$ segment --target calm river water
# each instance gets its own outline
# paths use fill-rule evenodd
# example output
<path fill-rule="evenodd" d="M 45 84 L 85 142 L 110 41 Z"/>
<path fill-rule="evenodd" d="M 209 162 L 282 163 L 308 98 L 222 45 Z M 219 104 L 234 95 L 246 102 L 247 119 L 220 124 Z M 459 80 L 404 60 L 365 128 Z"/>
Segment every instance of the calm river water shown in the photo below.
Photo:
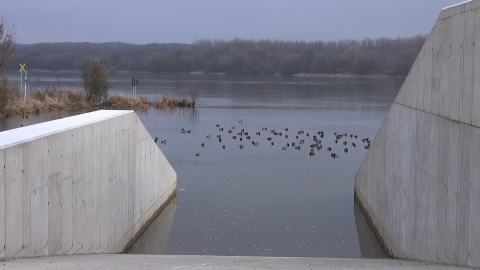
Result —
<path fill-rule="evenodd" d="M 177 197 L 128 252 L 137 253 L 278 256 L 356 257 L 384 256 L 354 203 L 353 178 L 367 151 L 362 138 L 373 138 L 387 113 L 403 81 L 395 79 L 349 79 L 265 78 L 231 77 L 221 76 L 168 76 L 136 74 L 140 81 L 137 90 L 138 95 L 146 95 L 153 99 L 162 94 L 178 94 L 193 87 L 198 90 L 200 98 L 196 109 L 181 109 L 158 111 L 152 109 L 136 112 L 153 137 L 159 137 L 159 146 L 178 174 Z M 81 88 L 80 74 L 60 73 L 43 74 L 31 80 L 30 86 L 41 90 L 52 86 Z M 0 129 L 7 129 L 66 116 L 72 112 L 31 115 L 27 120 L 20 118 L 0 119 Z M 131 92 L 130 75 L 117 74 L 113 80 L 114 92 Z M 336 134 L 348 134 L 336 141 Z M 332 153 L 338 154 L 338 158 L 332 158 Z"/>

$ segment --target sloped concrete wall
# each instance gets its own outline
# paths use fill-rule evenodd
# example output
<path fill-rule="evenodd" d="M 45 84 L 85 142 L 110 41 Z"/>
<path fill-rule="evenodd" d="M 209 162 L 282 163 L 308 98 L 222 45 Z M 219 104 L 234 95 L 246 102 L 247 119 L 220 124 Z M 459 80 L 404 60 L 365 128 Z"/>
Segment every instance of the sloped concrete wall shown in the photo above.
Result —
<path fill-rule="evenodd" d="M 355 177 L 355 195 L 390 253 L 395 257 L 440 263 L 480 267 L 480 39 L 480 0 L 474 0 L 444 9 L 436 22 L 379 131 L 367 155 Z"/>
<path fill-rule="evenodd" d="M 112 253 L 122 251 L 160 207 L 176 192 L 176 174 L 171 166 L 139 119 L 133 111 L 97 111 L 85 114 L 21 128 L 0 133 L 0 258 L 31 257 L 49 255 L 72 254 Z"/>

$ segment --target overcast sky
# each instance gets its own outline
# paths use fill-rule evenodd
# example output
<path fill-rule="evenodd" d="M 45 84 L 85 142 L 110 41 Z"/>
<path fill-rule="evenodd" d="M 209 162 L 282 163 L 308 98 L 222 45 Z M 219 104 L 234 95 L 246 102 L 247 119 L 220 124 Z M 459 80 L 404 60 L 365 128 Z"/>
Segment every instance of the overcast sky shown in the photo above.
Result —
<path fill-rule="evenodd" d="M 356 39 L 386 37 L 407 37 L 419 34 L 429 34 L 442 8 L 461 2 L 462 0 L 235 0 L 0 0 L 0 16 L 5 16 L 14 27 L 17 42 L 25 44 L 44 42 L 123 42 L 140 44 L 151 43 L 189 43 L 201 39 L 221 39 L 228 40 L 233 38 L 256 39 L 303 40 L 307 41 L 322 40 Z"/>

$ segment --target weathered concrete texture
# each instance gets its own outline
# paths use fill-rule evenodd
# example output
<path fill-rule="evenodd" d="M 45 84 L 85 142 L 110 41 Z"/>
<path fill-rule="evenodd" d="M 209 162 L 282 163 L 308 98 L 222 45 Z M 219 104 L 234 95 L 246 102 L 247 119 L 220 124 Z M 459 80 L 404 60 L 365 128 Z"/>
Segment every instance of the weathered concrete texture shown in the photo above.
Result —
<path fill-rule="evenodd" d="M 314 269 L 321 270 L 332 269 L 371 270 L 375 269 L 426 270 L 451 270 L 470 269 L 472 268 L 457 267 L 401 260 L 383 259 L 333 258 L 267 257 L 263 257 L 195 256 L 146 255 L 115 254 L 107 255 L 81 255 L 46 257 L 27 259 L 19 259 L 7 261 L 2 263 L 2 269 L 14 269 L 18 270 L 29 269 L 67 269 L 71 270 L 78 269 L 194 269 L 198 270 L 207 269 L 227 269 L 231 270 L 235 269 L 239 270 L 246 269 L 275 269 L 279 270 L 302 269 L 309 270 Z"/>
<path fill-rule="evenodd" d="M 463 3 L 443 10 L 429 35 L 355 178 L 355 195 L 390 253 L 395 257 L 440 263 L 480 267 L 480 167 L 477 163 L 480 159 L 480 50 L 480 0 Z"/>
<path fill-rule="evenodd" d="M 133 111 L 97 111 L 90 113 L 25 127 L 0 133 L 0 258 L 29 257 L 48 255 L 107 253 L 121 252 L 154 214 L 176 191 L 176 174 L 137 116 Z"/>

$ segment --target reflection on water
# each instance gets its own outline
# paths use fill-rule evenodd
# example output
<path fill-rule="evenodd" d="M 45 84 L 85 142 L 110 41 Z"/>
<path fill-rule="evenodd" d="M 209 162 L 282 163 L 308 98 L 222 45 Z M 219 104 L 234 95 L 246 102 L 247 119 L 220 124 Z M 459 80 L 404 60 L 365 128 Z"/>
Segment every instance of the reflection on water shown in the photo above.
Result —
<path fill-rule="evenodd" d="M 364 138 L 373 138 L 387 113 L 401 85 L 402 80 L 323 79 L 219 77 L 175 76 L 157 76 L 150 79 L 142 78 L 138 93 L 153 96 L 176 93 L 193 87 L 198 89 L 200 100 L 196 109 L 183 109 L 159 111 L 152 109 L 136 112 L 153 137 L 159 137 L 159 146 L 176 171 L 178 175 L 176 204 L 169 237 L 158 240 L 140 240 L 149 246 L 144 248 L 137 242 L 135 250 L 139 252 L 169 254 L 186 254 L 278 256 L 359 257 L 377 253 L 363 246 L 370 237 L 354 214 L 353 178 L 366 153 Z M 324 131 L 320 150 L 315 144 L 314 155 L 309 152 L 319 131 Z M 160 225 L 160 229 L 150 228 L 147 234 L 164 236 L 163 231 L 170 226 Z M 345 137 L 337 139 L 336 135 L 345 133 Z M 332 153 L 338 154 L 339 158 L 331 158 Z M 6 123 L 7 127 L 20 124 Z"/>
<path fill-rule="evenodd" d="M 176 198 L 174 197 L 166 206 L 163 210 L 150 225 L 142 234 L 139 238 L 129 249 L 126 253 L 160 254 L 163 254 L 167 245 L 168 240 L 173 222 L 176 210 Z"/>
<path fill-rule="evenodd" d="M 29 114 L 25 117 L 21 116 L 0 117 L 0 131 L 3 131 L 29 125 L 32 125 L 44 122 L 79 114 L 89 112 L 86 110 L 60 110 L 58 111 L 53 111 L 46 113 L 34 114 L 36 113 Z"/>
<path fill-rule="evenodd" d="M 354 207 L 354 211 L 357 230 L 359 239 L 360 247 L 361 254 L 363 258 L 388 258 L 388 255 L 374 231 L 366 217 L 363 211 L 355 199 Z"/>
<path fill-rule="evenodd" d="M 195 108 L 180 109 L 174 108 L 165 108 L 163 109 L 162 110 L 162 114 L 172 119 L 174 119 L 191 123 L 193 123 L 197 121 L 197 116 L 200 112 Z M 151 115 L 152 114 L 146 113 L 145 116 Z"/>

